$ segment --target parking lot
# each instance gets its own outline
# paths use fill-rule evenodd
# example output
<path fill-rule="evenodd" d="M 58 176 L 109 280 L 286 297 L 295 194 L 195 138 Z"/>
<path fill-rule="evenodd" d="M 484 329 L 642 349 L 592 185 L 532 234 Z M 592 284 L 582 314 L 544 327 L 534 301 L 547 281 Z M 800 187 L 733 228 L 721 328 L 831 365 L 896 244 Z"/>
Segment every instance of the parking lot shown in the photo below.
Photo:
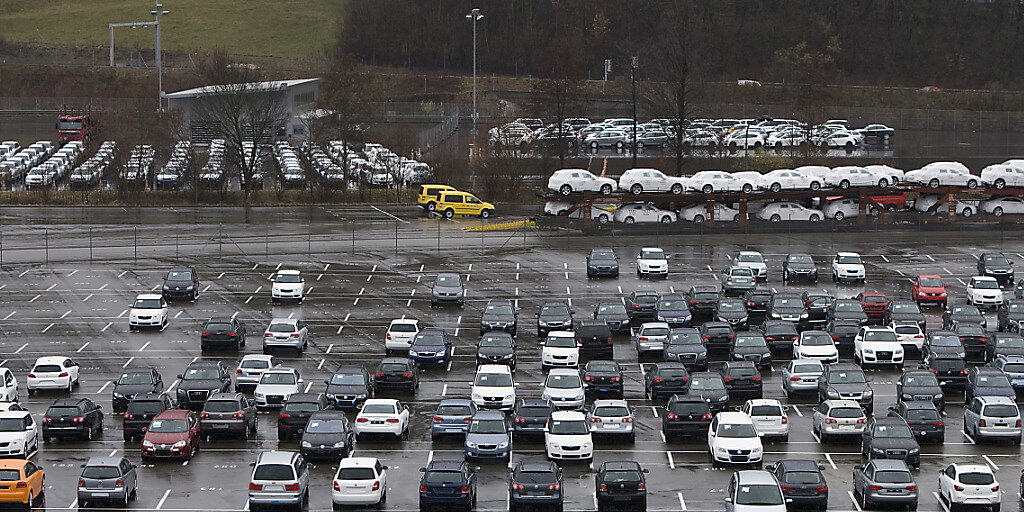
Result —
<path fill-rule="evenodd" d="M 81 211 L 21 210 L 4 220 L 5 238 L 22 228 L 24 251 L 6 255 L 0 277 L 0 364 L 13 370 L 21 383 L 36 357 L 68 354 L 82 365 L 82 385 L 73 395 L 93 398 L 106 412 L 104 436 L 88 443 L 66 441 L 43 446 L 35 458 L 46 470 L 46 509 L 77 508 L 75 488 L 81 465 L 92 455 L 123 454 L 139 464 L 139 444 L 122 441 L 119 416 L 110 413 L 111 382 L 128 366 L 155 366 L 173 391 L 183 367 L 198 359 L 219 359 L 232 370 L 242 354 L 200 355 L 199 332 L 208 317 L 236 315 L 258 334 L 273 317 L 303 318 L 311 328 L 310 348 L 300 357 L 281 353 L 286 365 L 298 369 L 310 391 L 323 391 L 336 365 L 353 362 L 372 368 L 383 356 L 384 333 L 392 318 L 417 318 L 422 325 L 443 327 L 456 338 L 455 357 L 450 367 L 423 371 L 419 392 L 406 398 L 415 414 L 409 441 L 358 442 L 354 455 L 378 457 L 389 466 L 388 510 L 416 510 L 418 469 L 431 459 L 462 459 L 459 441 L 431 443 L 428 426 L 437 402 L 444 397 L 468 397 L 473 377 L 480 311 L 488 298 L 510 298 L 520 310 L 519 364 L 515 372 L 518 397 L 539 397 L 542 379 L 538 341 L 532 326 L 539 302 L 566 299 L 577 314 L 589 316 L 597 301 L 623 297 L 636 289 L 681 293 L 694 284 L 717 283 L 717 275 L 740 250 L 760 250 L 770 262 L 767 287 L 782 290 L 781 265 L 786 253 L 811 253 L 826 278 L 816 285 L 789 285 L 788 289 L 826 288 L 838 297 L 851 297 L 864 290 L 879 290 L 891 297 L 908 298 L 912 276 L 939 273 L 951 291 L 951 304 L 962 302 L 965 283 L 975 274 L 976 254 L 1001 251 L 1019 265 L 1024 264 L 1024 245 L 1015 232 L 896 232 L 604 237 L 533 232 L 511 242 L 504 235 L 474 238 L 460 229 L 479 220 L 446 222 L 437 226 L 440 249 L 435 246 L 434 221 L 400 213 L 398 219 L 368 215 L 349 249 L 348 232 L 328 216 L 309 226 L 321 236 L 317 250 L 307 251 L 305 243 L 277 244 L 270 251 L 217 251 L 208 244 L 147 246 L 138 258 L 123 242 L 124 233 L 95 224 L 97 252 L 89 262 L 84 249 L 53 248 L 61 257 L 42 259 L 28 228 L 46 221 L 52 234 L 81 230 Z M 643 365 L 625 335 L 615 338 L 615 359 L 626 368 L 626 397 L 635 410 L 637 434 L 635 445 L 597 440 L 593 465 L 566 463 L 566 510 L 595 510 L 593 467 L 610 460 L 635 460 L 648 469 L 648 510 L 725 510 L 724 494 L 732 469 L 713 468 L 703 439 L 666 443 L 661 433 L 660 404 L 643 399 Z M 261 412 L 257 440 L 206 442 L 193 461 L 142 463 L 136 510 L 244 510 L 251 463 L 260 450 L 297 449 L 296 442 L 277 442 L 276 413 Z M 785 458 L 812 458 L 824 465 L 829 487 L 829 510 L 860 510 L 850 494 L 851 467 L 861 461 L 859 441 L 821 443 L 810 431 L 812 396 L 789 401 L 779 387 L 782 357 L 764 375 L 764 396 L 786 402 L 792 430 L 788 442 L 765 443 L 766 463 Z M 991 465 L 1003 490 L 1003 510 L 1019 510 L 1020 448 L 1007 443 L 979 445 L 961 433 L 962 395 L 947 396 L 945 444 L 922 446 L 922 468 L 914 474 L 921 489 L 921 510 L 946 510 L 936 499 L 937 471 L 953 461 Z M 169 327 L 159 332 L 129 333 L 126 310 L 137 294 L 158 289 L 168 268 L 179 264 L 193 265 L 200 274 L 202 294 L 195 304 L 171 303 Z M 171 238 L 180 232 L 217 229 L 219 210 L 198 217 L 146 210 L 147 222 L 145 236 Z M 478 510 L 507 510 L 507 473 L 503 463 L 480 463 Z M 431 309 L 429 283 L 438 272 L 459 272 L 469 292 L 465 308 Z M 866 285 L 834 285 L 827 279 L 826 262 L 838 250 L 861 252 L 867 266 Z M 299 305 L 271 305 L 268 277 L 278 269 L 302 270 L 307 286 L 306 300 Z M 643 246 L 661 246 L 671 255 L 668 280 L 638 280 L 631 260 Z M 619 279 L 587 280 L 584 258 L 592 247 L 613 247 L 622 261 Z M 312 470 L 310 510 L 330 510 L 331 464 L 317 463 Z M 878 415 L 895 403 L 894 370 L 869 370 Z M 293 212 L 259 217 L 255 225 L 232 225 L 236 238 L 261 233 Z M 516 442 L 512 461 L 545 458 L 541 441 Z M 58 395 L 22 395 L 22 402 L 37 418 Z M 403 221 L 400 251 L 395 250 L 388 236 Z M 929 330 L 941 326 L 940 311 L 926 310 Z M 259 352 L 259 335 L 251 337 L 243 353 Z M 117 214 L 101 210 L 93 222 L 107 222 Z M 262 248 L 262 239 L 239 242 Z"/>

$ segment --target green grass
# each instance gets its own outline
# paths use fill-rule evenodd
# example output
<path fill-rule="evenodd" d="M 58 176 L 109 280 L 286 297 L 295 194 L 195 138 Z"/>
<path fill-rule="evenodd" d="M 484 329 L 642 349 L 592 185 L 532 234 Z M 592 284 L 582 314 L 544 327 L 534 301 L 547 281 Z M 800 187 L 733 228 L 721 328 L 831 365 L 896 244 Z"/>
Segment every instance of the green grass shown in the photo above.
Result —
<path fill-rule="evenodd" d="M 210 51 L 219 48 L 236 55 L 265 55 L 293 58 L 309 57 L 334 44 L 337 19 L 347 0 L 163 0 L 164 8 L 172 12 L 161 21 L 164 48 L 171 51 Z M 0 0 L 0 36 L 13 43 L 29 43 L 64 46 L 109 46 L 109 22 L 152 21 L 153 2 L 142 0 Z M 152 48 L 154 44 L 153 28 L 115 28 L 115 47 L 131 47 Z"/>

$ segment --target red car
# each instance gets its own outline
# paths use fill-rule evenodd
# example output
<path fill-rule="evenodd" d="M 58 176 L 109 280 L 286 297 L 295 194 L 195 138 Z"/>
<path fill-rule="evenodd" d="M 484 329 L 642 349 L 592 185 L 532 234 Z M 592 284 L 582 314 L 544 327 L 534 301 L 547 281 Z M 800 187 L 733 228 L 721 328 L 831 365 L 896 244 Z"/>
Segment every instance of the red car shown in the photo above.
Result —
<path fill-rule="evenodd" d="M 913 284 L 912 289 L 913 300 L 917 302 L 919 306 L 936 304 L 941 305 L 944 310 L 947 304 L 948 294 L 941 277 L 937 275 L 919 275 Z"/>
<path fill-rule="evenodd" d="M 181 409 L 168 409 L 154 417 L 146 431 L 142 441 L 142 460 L 163 458 L 189 460 L 199 449 L 199 423 L 195 412 Z"/>
<path fill-rule="evenodd" d="M 883 292 L 864 292 L 859 294 L 855 297 L 861 304 L 865 313 L 869 319 L 880 319 L 883 315 L 889 301 Z"/>

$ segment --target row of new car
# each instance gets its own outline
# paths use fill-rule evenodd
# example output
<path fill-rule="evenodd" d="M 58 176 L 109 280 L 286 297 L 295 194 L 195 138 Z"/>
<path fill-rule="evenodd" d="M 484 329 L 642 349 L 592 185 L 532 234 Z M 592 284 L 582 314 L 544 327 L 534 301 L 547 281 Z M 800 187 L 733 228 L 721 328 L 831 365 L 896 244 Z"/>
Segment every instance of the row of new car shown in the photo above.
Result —
<path fill-rule="evenodd" d="M 152 146 L 147 144 L 140 144 L 133 147 L 126 162 L 123 166 L 120 173 L 120 179 L 126 183 L 143 184 L 147 182 L 154 169 L 155 156 L 155 152 Z"/>
<path fill-rule="evenodd" d="M 224 177 L 226 142 L 224 139 L 214 139 L 210 141 L 208 159 L 200 171 L 199 177 L 201 181 L 208 183 L 220 183 Z"/>
<path fill-rule="evenodd" d="M 167 162 L 156 174 L 154 184 L 157 189 L 170 189 L 177 188 L 181 183 L 187 171 L 192 158 L 192 145 L 190 140 L 179 140 L 175 145 Z"/>
<path fill-rule="evenodd" d="M 0 174 L 5 182 L 10 183 L 21 180 L 26 175 L 28 171 L 42 162 L 57 150 L 51 141 L 42 140 L 22 149 L 16 141 L 5 141 L 3 145 L 6 156 L 0 160 Z"/>
<path fill-rule="evenodd" d="M 104 141 L 95 154 L 91 156 L 79 165 L 69 176 L 69 183 L 72 188 L 83 188 L 95 185 L 100 181 L 103 175 L 116 158 L 117 144 L 115 141 Z"/>
<path fill-rule="evenodd" d="M 30 169 L 24 178 L 26 188 L 40 187 L 53 185 L 56 181 L 68 174 L 73 168 L 83 153 L 83 141 L 70 141 L 52 154 L 43 162 Z"/>

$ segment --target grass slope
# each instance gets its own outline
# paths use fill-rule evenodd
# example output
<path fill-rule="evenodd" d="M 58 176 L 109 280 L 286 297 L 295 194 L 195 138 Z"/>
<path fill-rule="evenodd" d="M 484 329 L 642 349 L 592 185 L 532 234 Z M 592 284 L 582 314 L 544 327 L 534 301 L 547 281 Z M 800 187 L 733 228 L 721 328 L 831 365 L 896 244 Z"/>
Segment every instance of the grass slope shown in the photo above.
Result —
<path fill-rule="evenodd" d="M 211 50 L 220 48 L 232 54 L 268 55 L 299 58 L 309 56 L 334 43 L 336 21 L 347 0 L 163 0 L 163 6 L 171 12 L 161 23 L 164 48 L 173 51 Z M 151 21 L 154 2 L 143 0 L 0 0 L 0 36 L 11 42 L 23 42 L 65 46 L 105 46 L 109 44 L 108 22 Z M 116 28 L 114 46 L 152 48 L 154 44 L 153 29 Z"/>

